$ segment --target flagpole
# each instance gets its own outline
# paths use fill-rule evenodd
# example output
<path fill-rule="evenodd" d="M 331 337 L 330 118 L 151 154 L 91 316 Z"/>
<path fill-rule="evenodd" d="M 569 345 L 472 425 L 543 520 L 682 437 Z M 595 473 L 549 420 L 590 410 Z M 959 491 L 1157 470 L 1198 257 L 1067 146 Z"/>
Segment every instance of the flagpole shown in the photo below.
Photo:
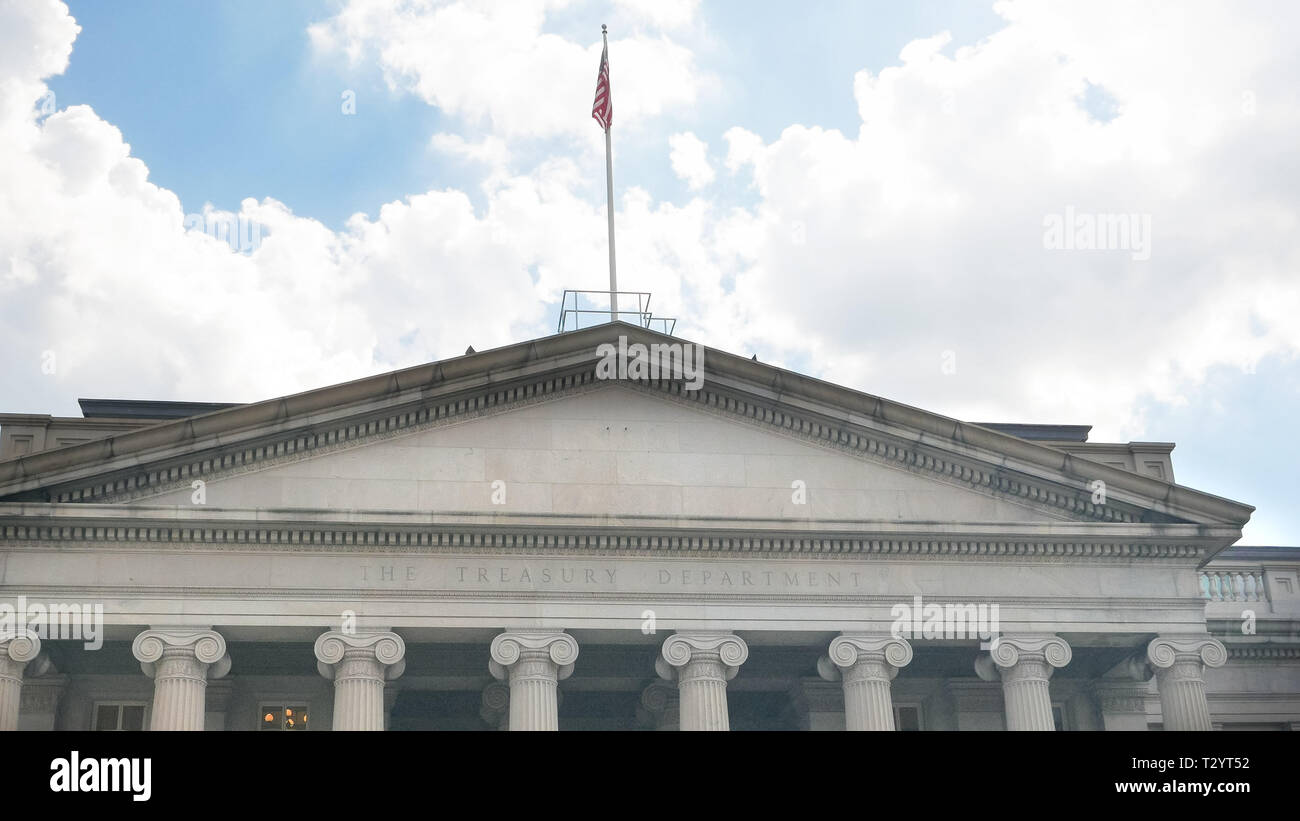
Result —
<path fill-rule="evenodd" d="M 612 172 L 612 146 L 610 129 L 607 125 L 605 129 L 606 163 L 607 171 L 607 211 L 611 309 L 611 321 L 617 320 L 619 311 L 618 307 L 615 247 L 614 212 Z M 602 24 L 602 35 L 606 56 L 608 51 L 607 30 L 606 25 Z"/>

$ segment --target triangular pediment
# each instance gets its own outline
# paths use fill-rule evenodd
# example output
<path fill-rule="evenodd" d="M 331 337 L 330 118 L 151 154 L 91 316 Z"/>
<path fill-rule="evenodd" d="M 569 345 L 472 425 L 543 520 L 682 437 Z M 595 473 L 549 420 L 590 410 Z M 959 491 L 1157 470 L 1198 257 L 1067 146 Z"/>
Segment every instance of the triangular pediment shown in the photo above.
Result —
<path fill-rule="evenodd" d="M 844 388 L 710 348 L 698 348 L 704 360 L 701 383 L 665 376 L 640 380 L 603 380 L 600 352 L 617 342 L 686 345 L 690 343 L 622 323 L 612 323 L 285 397 L 168 422 L 95 441 L 0 462 L 0 502 L 194 504 L 193 483 L 202 481 L 207 504 L 225 507 L 567 513 L 764 518 L 804 517 L 823 521 L 1181 523 L 1241 526 L 1253 508 L 1159 480 L 1108 467 L 1049 447 Z M 494 505 L 491 483 L 500 481 L 506 502 Z M 802 481 L 806 505 L 797 504 Z"/>
<path fill-rule="evenodd" d="M 788 519 L 899 521 L 1023 522 L 1068 519 L 1064 512 L 1045 511 L 827 447 L 615 382 L 606 382 L 544 402 L 529 403 L 468 419 L 451 419 L 389 438 L 311 451 L 256 470 L 230 472 L 205 481 L 203 503 L 224 508 L 295 508 L 534 514 L 716 517 L 729 520 Z M 149 505 L 190 505 L 196 496 L 189 486 L 138 500 Z"/>

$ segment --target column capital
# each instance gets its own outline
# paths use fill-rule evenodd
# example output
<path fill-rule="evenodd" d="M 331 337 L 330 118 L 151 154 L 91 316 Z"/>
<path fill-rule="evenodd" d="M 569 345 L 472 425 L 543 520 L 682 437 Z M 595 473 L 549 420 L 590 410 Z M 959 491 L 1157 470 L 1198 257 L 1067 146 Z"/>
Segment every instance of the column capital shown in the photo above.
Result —
<path fill-rule="evenodd" d="M 504 683 L 497 681 L 492 681 L 482 690 L 481 697 L 480 716 L 487 724 L 497 729 L 508 729 L 508 724 L 502 726 L 509 713 L 510 694 L 509 687 Z"/>
<path fill-rule="evenodd" d="M 28 631 L 15 635 L 16 631 L 10 630 L 5 632 L 0 640 L 0 731 L 16 730 L 23 694 L 24 671 L 35 661 L 38 666 L 47 659 L 41 652 L 41 641 L 34 632 Z"/>
<path fill-rule="evenodd" d="M 334 680 L 339 664 L 350 654 L 363 654 L 383 666 L 383 680 L 397 679 L 405 670 L 405 644 L 400 635 L 390 631 L 372 631 L 352 633 L 329 631 L 319 635 L 314 644 L 314 652 L 318 662 L 318 672 L 327 679 Z"/>
<path fill-rule="evenodd" d="M 748 648 L 744 640 L 734 634 L 722 632 L 688 632 L 674 634 L 666 639 L 662 646 L 660 657 L 656 659 L 655 669 L 661 677 L 668 680 L 673 680 L 675 668 L 683 667 L 700 656 L 720 662 L 723 666 L 726 680 L 734 678 L 740 666 L 748 659 Z"/>
<path fill-rule="evenodd" d="M 573 637 L 561 631 L 520 631 L 500 633 L 491 642 L 489 670 L 496 679 L 505 680 L 508 676 L 508 669 L 527 656 L 543 654 L 557 667 L 557 680 L 563 680 L 572 673 L 579 651 L 578 644 Z"/>
<path fill-rule="evenodd" d="M 659 714 L 675 705 L 679 698 L 677 689 L 667 682 L 655 680 L 642 691 L 640 698 L 641 707 L 652 714 Z"/>
<path fill-rule="evenodd" d="M 1207 635 L 1192 636 L 1160 636 L 1150 642 L 1147 647 L 1147 661 L 1159 671 L 1169 670 L 1178 662 L 1198 662 L 1208 667 L 1220 667 L 1227 662 L 1227 652 L 1225 646 L 1218 640 Z"/>
<path fill-rule="evenodd" d="M 1000 673 L 1014 669 L 1021 662 L 1040 662 L 1047 665 L 1043 670 L 1050 675 L 1051 669 L 1065 667 L 1072 660 L 1072 651 L 1067 642 L 1055 635 L 1001 635 L 993 640 L 987 654 L 981 654 L 976 660 L 976 672 L 982 680 L 997 681 Z"/>
<path fill-rule="evenodd" d="M 136 636 L 132 644 L 132 655 L 140 662 L 142 671 L 150 678 L 155 678 L 160 660 L 167 654 L 191 658 L 204 665 L 204 678 L 217 679 L 228 673 L 231 665 L 224 637 L 214 630 L 188 627 L 164 627 L 145 630 Z"/>
<path fill-rule="evenodd" d="M 888 665 L 888 676 L 891 680 L 897 675 L 898 669 L 909 664 L 913 657 L 913 650 L 909 642 L 900 637 L 859 634 L 843 634 L 830 641 L 828 654 L 818 659 L 817 670 L 822 679 L 835 682 L 842 678 L 844 670 L 851 668 L 861 662 Z"/>
<path fill-rule="evenodd" d="M 10 661 L 24 665 L 40 656 L 42 645 L 39 635 L 29 630 L 20 635 L 10 635 L 0 639 L 0 656 L 4 656 Z"/>
<path fill-rule="evenodd" d="M 641 693 L 636 713 L 638 721 L 642 726 L 649 726 L 659 730 L 679 730 L 680 701 L 678 688 L 668 682 L 656 679 L 646 686 Z"/>

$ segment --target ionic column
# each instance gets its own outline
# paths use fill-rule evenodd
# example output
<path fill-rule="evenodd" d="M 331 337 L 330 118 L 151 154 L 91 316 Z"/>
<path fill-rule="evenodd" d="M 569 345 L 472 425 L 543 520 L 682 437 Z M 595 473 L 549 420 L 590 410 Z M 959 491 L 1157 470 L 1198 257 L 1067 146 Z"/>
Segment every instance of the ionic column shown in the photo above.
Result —
<path fill-rule="evenodd" d="M 490 648 L 489 671 L 499 680 L 509 680 L 509 730 L 514 731 L 558 731 L 558 681 L 571 675 L 578 653 L 578 645 L 572 637 L 562 632 L 506 632 L 495 637 Z"/>
<path fill-rule="evenodd" d="M 675 633 L 664 642 L 660 658 L 656 660 L 656 671 L 666 680 L 676 680 L 679 694 L 679 728 L 684 731 L 729 731 L 729 719 L 726 694 L 726 682 L 734 677 L 748 656 L 747 644 L 736 635 L 722 632 Z"/>
<path fill-rule="evenodd" d="M 499 731 L 509 730 L 509 687 L 501 682 L 493 681 L 483 689 L 481 696 L 480 716 L 488 725 Z"/>
<path fill-rule="evenodd" d="M 17 728 L 24 672 L 29 662 L 37 658 L 41 650 L 41 642 L 38 636 L 28 630 L 24 635 L 13 636 L 0 641 L 0 731 L 11 731 Z"/>
<path fill-rule="evenodd" d="M 381 731 L 385 729 L 385 682 L 399 677 L 405 669 L 405 643 L 400 636 L 392 632 L 347 633 L 331 630 L 319 636 L 314 645 L 319 673 L 334 682 L 334 701 L 332 730 Z"/>
<path fill-rule="evenodd" d="M 994 640 L 988 654 L 979 656 L 976 663 L 976 672 L 983 679 L 992 681 L 1000 677 L 1002 683 L 1007 729 L 1013 731 L 1051 731 L 1055 729 L 1049 685 L 1049 680 L 1055 668 L 1063 667 L 1071 660 L 1072 653 L 1068 643 L 1056 636 L 1001 636 Z"/>
<path fill-rule="evenodd" d="M 645 723 L 653 726 L 656 731 L 678 731 L 680 726 L 679 709 L 679 695 L 676 687 L 664 681 L 655 681 L 646 687 L 641 693 L 639 713 L 645 716 Z"/>
<path fill-rule="evenodd" d="M 1168 637 L 1161 636 L 1150 642 L 1147 649 L 1147 659 L 1155 669 L 1164 729 L 1174 731 L 1197 730 L 1209 731 L 1213 729 L 1204 683 L 1204 668 L 1222 666 L 1227 660 L 1227 651 L 1222 643 L 1208 636 Z"/>
<path fill-rule="evenodd" d="M 163 628 L 143 631 L 133 640 L 132 651 L 144 673 L 155 681 L 150 731 L 202 731 L 205 725 L 205 703 L 207 680 L 223 677 L 231 668 L 224 638 L 215 631 L 190 628 Z"/>
<path fill-rule="evenodd" d="M 846 730 L 853 731 L 895 731 L 891 692 L 891 683 L 900 668 L 910 663 L 914 651 L 905 639 L 889 636 L 841 635 L 830 642 L 828 655 L 818 660 L 819 675 L 830 681 L 841 680 L 844 696 Z"/>

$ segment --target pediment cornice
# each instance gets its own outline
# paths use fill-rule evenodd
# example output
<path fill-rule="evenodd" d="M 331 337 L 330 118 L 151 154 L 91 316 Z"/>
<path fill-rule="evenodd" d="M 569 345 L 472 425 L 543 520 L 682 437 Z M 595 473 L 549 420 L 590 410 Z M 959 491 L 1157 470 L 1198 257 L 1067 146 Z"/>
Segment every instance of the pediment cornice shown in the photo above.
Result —
<path fill-rule="evenodd" d="M 1194 566 L 1241 534 L 1233 528 L 1177 524 L 1170 525 L 1082 523 L 912 523 L 836 520 L 748 520 L 688 517 L 637 517 L 372 511 L 239 510 L 203 507 L 0 503 L 0 543 L 12 550 L 58 546 L 96 550 L 212 550 L 390 554 L 468 553 L 538 555 L 599 555 L 744 557 L 926 559 L 945 561 L 1163 561 Z"/>
<path fill-rule="evenodd" d="M 1047 447 L 706 348 L 706 381 L 695 391 L 679 380 L 605 382 L 596 378 L 597 345 L 621 334 L 648 342 L 682 342 L 641 328 L 615 323 L 286 397 L 153 426 L 101 440 L 0 462 L 0 499 L 109 504 L 140 500 L 188 486 L 195 479 L 211 480 L 498 413 L 615 384 L 849 454 L 854 457 L 1010 501 L 1042 512 L 1049 519 L 1118 523 L 1199 522 L 1243 525 L 1253 508 L 1176 485 L 1119 470 Z M 1107 503 L 1093 504 L 1093 481 L 1105 482 Z"/>

